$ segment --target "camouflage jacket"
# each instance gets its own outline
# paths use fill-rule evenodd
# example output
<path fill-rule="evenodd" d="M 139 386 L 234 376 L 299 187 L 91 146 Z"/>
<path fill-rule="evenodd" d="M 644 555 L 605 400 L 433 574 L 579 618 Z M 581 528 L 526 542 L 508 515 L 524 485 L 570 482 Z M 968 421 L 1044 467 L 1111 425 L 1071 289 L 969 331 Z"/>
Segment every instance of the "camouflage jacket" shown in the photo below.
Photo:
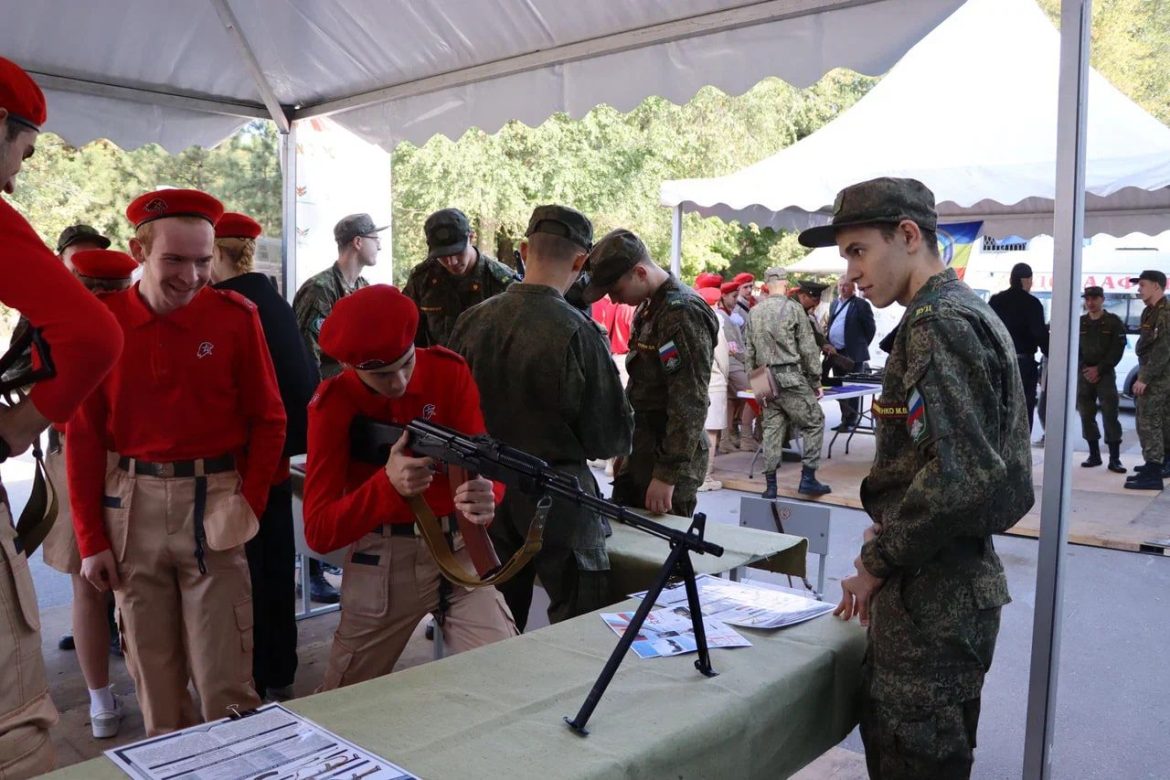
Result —
<path fill-rule="evenodd" d="M 299 330 L 309 353 L 318 363 L 322 380 L 335 376 L 341 372 L 341 366 L 335 359 L 321 352 L 318 342 L 321 325 L 331 312 L 336 302 L 346 295 L 367 286 L 369 282 L 359 275 L 351 289 L 346 283 L 339 265 L 336 261 L 332 266 L 309 278 L 300 288 L 294 297 L 293 308 Z"/>
<path fill-rule="evenodd" d="M 465 275 L 457 278 L 448 272 L 436 258 L 429 259 L 413 268 L 402 292 L 416 302 L 420 312 L 420 320 L 416 340 L 416 346 L 450 346 L 451 333 L 459 316 L 469 308 L 502 292 L 519 278 L 513 269 L 477 250 L 477 259 Z"/>
<path fill-rule="evenodd" d="M 1078 367 L 1082 369 L 1089 367 L 1097 367 L 1101 373 L 1112 373 L 1123 356 L 1126 345 L 1126 332 L 1124 324 L 1118 316 L 1106 310 L 1099 319 L 1093 320 L 1087 313 L 1082 315 L 1080 321 L 1080 341 Z"/>
<path fill-rule="evenodd" d="M 661 417 L 658 449 L 655 460 L 654 477 L 672 485 L 689 472 L 692 459 L 706 450 L 704 425 L 709 398 L 708 392 L 714 348 L 719 329 L 718 321 L 712 309 L 692 290 L 671 277 L 635 312 L 626 361 L 628 374 L 627 395 L 636 415 L 650 414 L 636 424 L 650 424 L 651 416 Z"/>
<path fill-rule="evenodd" d="M 472 307 L 460 317 L 451 335 L 451 347 L 466 359 L 478 386 L 487 432 L 498 440 L 537 456 L 578 477 L 584 489 L 597 488 L 585 462 L 629 453 L 634 420 L 603 333 L 591 318 L 568 304 L 557 290 L 543 285 L 517 284 L 496 297 Z M 582 551 L 604 549 L 605 526 L 597 514 L 559 503 L 550 513 L 545 534 L 546 543 Z M 594 556 L 583 564 L 589 570 L 609 568 L 607 558 Z"/>
<path fill-rule="evenodd" d="M 873 696 L 923 704 L 953 703 L 978 696 L 995 641 L 995 631 L 979 631 L 990 611 L 1010 602 L 1006 580 L 990 536 L 1014 525 L 1033 505 L 1032 465 L 1023 391 L 1012 340 L 997 315 L 948 269 L 930 278 L 907 308 L 887 362 L 881 395 L 872 406 L 877 425 L 875 461 L 859 492 L 865 509 L 881 528 L 879 536 L 862 546 L 861 560 L 869 572 L 886 580 L 873 599 L 870 629 Z"/>
<path fill-rule="evenodd" d="M 819 386 L 821 374 L 820 351 L 816 344 L 810 319 L 798 303 L 784 296 L 772 295 L 755 306 L 751 312 L 750 327 L 746 333 L 747 347 L 746 365 L 749 371 L 762 366 L 770 366 L 774 368 L 798 369 L 813 387 Z"/>
<path fill-rule="evenodd" d="M 1170 320 L 1170 305 L 1164 297 L 1155 304 L 1144 309 L 1141 316 L 1140 333 L 1135 349 L 1139 363 L 1139 380 L 1147 384 L 1170 378 Z"/>

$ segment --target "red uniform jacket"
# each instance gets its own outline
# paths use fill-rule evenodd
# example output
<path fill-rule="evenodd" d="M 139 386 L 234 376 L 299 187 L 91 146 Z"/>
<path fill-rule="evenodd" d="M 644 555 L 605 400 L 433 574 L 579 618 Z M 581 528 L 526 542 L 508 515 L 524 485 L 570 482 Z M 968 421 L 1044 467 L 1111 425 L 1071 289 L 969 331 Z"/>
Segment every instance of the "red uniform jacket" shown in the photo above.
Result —
<path fill-rule="evenodd" d="M 473 436 L 485 432 L 478 391 L 469 369 L 461 357 L 443 347 L 417 348 L 415 369 L 404 396 L 392 400 L 369 389 L 351 368 L 324 382 L 308 405 L 308 453 L 304 494 L 304 524 L 307 543 L 321 554 L 345 547 L 382 524 L 412 523 L 415 517 L 405 500 L 395 491 L 383 467 L 350 460 L 349 430 L 352 420 L 360 414 L 378 421 L 403 424 L 420 417 Z M 454 512 L 452 491 L 445 473 L 438 473 L 423 496 L 437 517 Z M 503 485 L 494 485 L 497 504 L 503 498 Z"/>
<path fill-rule="evenodd" d="M 286 420 L 273 369 L 254 304 L 235 293 L 204 287 L 187 306 L 163 317 L 150 311 L 135 285 L 129 289 L 103 297 L 124 331 L 125 352 L 110 374 L 80 408 L 68 424 L 66 454 L 74 522 L 83 558 L 108 548 L 102 513 L 107 450 L 145 461 L 166 462 L 234 454 L 242 481 L 242 493 L 257 516 L 262 516 L 271 480 L 282 454 Z"/>
<path fill-rule="evenodd" d="M 7 306 L 19 310 L 33 326 L 41 329 L 56 369 L 56 377 L 37 383 L 30 393 L 30 400 L 40 413 L 55 423 L 65 423 L 80 402 L 93 390 L 114 364 L 122 348 L 122 334 L 110 312 L 74 277 L 45 245 L 24 218 L 5 201 L 0 198 L 0 300 Z"/>

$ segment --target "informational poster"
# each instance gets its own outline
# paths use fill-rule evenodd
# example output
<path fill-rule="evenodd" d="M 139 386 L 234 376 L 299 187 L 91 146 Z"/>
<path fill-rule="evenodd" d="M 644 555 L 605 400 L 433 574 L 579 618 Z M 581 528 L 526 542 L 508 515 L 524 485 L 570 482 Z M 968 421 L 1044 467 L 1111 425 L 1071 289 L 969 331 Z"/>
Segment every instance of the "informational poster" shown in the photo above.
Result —
<path fill-rule="evenodd" d="M 415 775 L 364 750 L 277 704 L 269 704 L 242 716 L 202 724 L 106 751 L 106 755 L 130 777 L 148 780 L 416 780 Z"/>

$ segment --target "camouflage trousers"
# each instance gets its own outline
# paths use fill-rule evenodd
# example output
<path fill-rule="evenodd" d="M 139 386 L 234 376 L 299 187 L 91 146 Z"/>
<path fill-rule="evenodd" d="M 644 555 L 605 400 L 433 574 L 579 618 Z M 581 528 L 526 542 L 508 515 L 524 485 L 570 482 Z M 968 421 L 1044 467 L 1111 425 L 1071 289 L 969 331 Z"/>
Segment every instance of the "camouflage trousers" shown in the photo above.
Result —
<path fill-rule="evenodd" d="M 1162 463 L 1166 453 L 1166 441 L 1170 423 L 1170 382 L 1160 381 L 1148 385 L 1143 395 L 1136 397 L 1136 428 L 1144 460 L 1148 463 Z"/>
<path fill-rule="evenodd" d="M 1104 427 L 1106 444 L 1120 443 L 1122 439 L 1122 430 L 1118 414 L 1119 400 L 1115 375 L 1111 372 L 1102 375 L 1096 384 L 1088 382 L 1083 376 L 1078 376 L 1076 402 L 1076 407 L 1081 419 L 1082 435 L 1086 441 L 1095 442 L 1100 440 L 1101 434 L 1096 418 L 1099 405 Z"/>
<path fill-rule="evenodd" d="M 965 780 L 970 777 L 980 709 L 980 698 L 940 706 L 923 706 L 881 701 L 863 695 L 860 719 L 860 733 L 864 744 L 868 773 L 871 780 Z"/>
<path fill-rule="evenodd" d="M 769 473 L 775 471 L 781 464 L 782 449 L 789 436 L 798 431 L 803 438 L 802 465 L 815 471 L 819 466 L 824 436 L 824 414 L 814 393 L 802 375 L 781 374 L 776 377 L 781 385 L 778 397 L 767 403 L 762 410 L 764 457 L 764 472 Z"/>
<path fill-rule="evenodd" d="M 664 412 L 636 412 L 631 454 L 623 460 L 620 472 L 616 474 L 613 486 L 612 501 L 623 505 L 638 508 L 644 508 L 645 495 L 651 481 L 656 464 L 658 447 L 665 435 L 666 416 Z M 699 417 L 697 422 L 699 433 L 694 453 L 675 483 L 672 498 L 671 514 L 690 518 L 697 506 L 697 492 L 706 475 L 709 454 L 707 437 L 702 432 L 703 418 Z"/>

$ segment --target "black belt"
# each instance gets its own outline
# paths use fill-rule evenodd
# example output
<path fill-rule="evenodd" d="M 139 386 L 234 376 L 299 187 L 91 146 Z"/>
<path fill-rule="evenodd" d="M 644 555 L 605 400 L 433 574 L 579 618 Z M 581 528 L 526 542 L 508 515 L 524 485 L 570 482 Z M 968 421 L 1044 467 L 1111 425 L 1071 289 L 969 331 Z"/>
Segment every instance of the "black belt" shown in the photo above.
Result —
<path fill-rule="evenodd" d="M 416 537 L 415 525 L 413 521 L 409 523 L 395 523 L 385 524 L 375 527 L 372 532 L 385 536 Z M 452 515 L 437 518 L 444 534 L 450 535 L 458 530 L 457 522 Z"/>
<path fill-rule="evenodd" d="M 134 474 L 163 478 L 188 478 L 196 476 L 196 465 L 202 460 L 204 474 L 211 474 L 229 471 L 235 468 L 235 460 L 233 455 L 229 454 L 218 457 L 168 462 L 152 462 L 135 459 L 124 456 L 120 457 L 118 465 L 122 470 L 130 472 L 130 461 L 134 459 Z"/>

